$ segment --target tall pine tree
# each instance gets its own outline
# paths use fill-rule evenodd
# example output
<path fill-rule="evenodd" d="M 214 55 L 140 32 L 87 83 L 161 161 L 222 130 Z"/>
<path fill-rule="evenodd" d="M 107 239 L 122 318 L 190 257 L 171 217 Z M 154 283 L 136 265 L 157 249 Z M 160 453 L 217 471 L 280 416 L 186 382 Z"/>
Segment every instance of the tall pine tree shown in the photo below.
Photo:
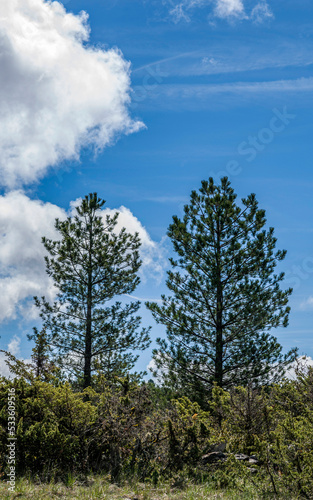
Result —
<path fill-rule="evenodd" d="M 118 214 L 105 216 L 100 212 L 105 202 L 94 193 L 85 197 L 76 209 L 76 214 L 63 221 L 56 219 L 55 227 L 60 235 L 60 240 L 54 241 L 43 237 L 43 243 L 49 254 L 46 258 L 46 269 L 58 291 L 56 300 L 52 305 L 43 297 L 39 299 L 35 297 L 35 302 L 41 311 L 41 316 L 48 341 L 57 357 L 59 363 L 86 387 L 91 386 L 93 370 L 101 368 L 108 375 L 113 375 L 109 366 L 117 367 L 111 360 L 118 359 L 125 372 L 132 368 L 137 358 L 131 351 L 144 349 L 150 344 L 148 329 L 138 330 L 141 320 L 136 314 L 140 306 L 139 301 L 123 304 L 113 300 L 118 296 L 132 293 L 140 281 L 137 273 L 141 264 L 139 253 L 140 242 L 138 234 L 128 234 L 124 228 L 117 234 L 116 229 Z"/>
<path fill-rule="evenodd" d="M 165 381 L 175 387 L 180 388 L 201 399 L 209 392 L 214 382 L 225 389 L 231 385 L 265 382 L 296 356 L 296 349 L 283 356 L 281 346 L 269 332 L 273 327 L 287 326 L 289 313 L 288 298 L 293 290 L 280 290 L 280 284 L 284 277 L 283 273 L 275 274 L 275 267 L 286 255 L 285 251 L 275 251 L 276 241 L 273 228 L 264 229 L 266 222 L 264 210 L 260 210 L 254 194 L 242 200 L 242 207 L 236 204 L 236 196 L 226 176 L 219 186 L 214 185 L 213 178 L 203 182 L 199 192 L 193 191 L 189 205 L 184 206 L 184 219 L 174 216 L 168 232 L 178 257 L 170 260 L 173 269 L 168 272 L 167 286 L 172 293 L 169 297 L 162 296 L 162 304 L 147 302 L 147 306 L 152 312 L 157 322 L 167 325 L 167 340 L 158 338 L 159 348 L 153 352 L 156 366 L 162 370 Z"/>

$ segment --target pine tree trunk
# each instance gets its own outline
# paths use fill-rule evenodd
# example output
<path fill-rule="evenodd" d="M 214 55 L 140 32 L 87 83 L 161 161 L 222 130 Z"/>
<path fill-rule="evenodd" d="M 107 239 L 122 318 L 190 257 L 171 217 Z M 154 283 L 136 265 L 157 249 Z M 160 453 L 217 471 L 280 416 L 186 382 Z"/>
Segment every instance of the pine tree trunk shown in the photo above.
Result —
<path fill-rule="evenodd" d="M 223 296 L 222 290 L 221 263 L 221 253 L 220 230 L 220 222 L 218 219 L 217 224 L 217 230 L 216 253 L 217 279 L 217 301 L 216 305 L 217 309 L 216 322 L 216 343 L 215 366 L 215 381 L 221 388 L 223 385 L 223 331 L 222 318 Z"/>
<path fill-rule="evenodd" d="M 85 344 L 84 367 L 84 388 L 91 386 L 91 368 L 92 346 L 92 261 L 93 239 L 93 235 L 92 221 L 90 221 L 89 238 L 89 262 L 88 277 L 87 300 L 86 330 Z"/>
<path fill-rule="evenodd" d="M 84 362 L 85 360 L 84 371 L 84 388 L 90 387 L 91 383 L 91 363 L 92 343 L 91 338 L 92 332 L 91 328 L 92 318 L 91 286 L 88 285 L 87 312 L 86 323 L 85 351 Z"/>

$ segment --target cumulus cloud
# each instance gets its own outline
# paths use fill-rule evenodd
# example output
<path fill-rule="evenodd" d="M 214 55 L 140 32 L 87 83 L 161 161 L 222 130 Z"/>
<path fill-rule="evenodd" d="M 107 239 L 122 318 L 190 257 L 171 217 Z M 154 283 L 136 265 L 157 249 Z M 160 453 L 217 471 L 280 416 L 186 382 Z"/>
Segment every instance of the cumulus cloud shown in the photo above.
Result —
<path fill-rule="evenodd" d="M 46 273 L 44 258 L 46 251 L 41 242 L 42 235 L 52 239 L 58 239 L 59 235 L 54 227 L 55 219 L 65 219 L 68 214 L 61 208 L 52 204 L 30 199 L 23 193 L 19 191 L 13 191 L 0 197 L 0 293 L 1 297 L 0 308 L 0 321 L 13 319 L 20 315 L 29 319 L 36 318 L 37 310 L 33 304 L 32 297 L 45 295 L 49 301 L 53 300 L 56 292 L 51 280 Z M 104 209 L 103 215 L 119 212 L 118 230 L 124 227 L 131 233 L 138 232 L 142 241 L 141 256 L 143 263 L 141 271 L 143 279 L 150 277 L 160 280 L 163 275 L 163 271 L 166 264 L 163 245 L 153 241 L 147 231 L 127 207 L 121 207 L 117 210 Z M 77 202 L 73 202 L 69 213 L 73 214 L 73 209 Z"/>
<path fill-rule="evenodd" d="M 313 360 L 311 357 L 307 356 L 304 356 L 300 357 L 296 360 L 294 362 L 289 368 L 286 373 L 285 377 L 292 380 L 296 379 L 298 374 L 302 374 L 303 375 L 307 374 L 309 368 L 313 369 Z"/>
<path fill-rule="evenodd" d="M 165 238 L 159 243 L 152 240 L 148 232 L 138 219 L 132 213 L 128 208 L 122 206 L 117 209 L 108 209 L 103 210 L 104 218 L 106 214 L 112 215 L 117 212 L 119 214 L 116 229 L 119 232 L 124 226 L 130 234 L 138 233 L 141 241 L 140 255 L 142 260 L 142 265 L 140 271 L 140 275 L 145 282 L 148 277 L 154 279 L 159 283 L 162 279 L 164 272 L 164 270 L 167 264 L 165 245 Z"/>
<path fill-rule="evenodd" d="M 4 349 L 14 355 L 15 357 L 20 358 L 20 345 L 21 339 L 15 335 L 10 341 L 7 345 L 7 349 Z M 14 377 L 6 363 L 7 358 L 4 352 L 0 352 L 0 376 L 2 376 L 9 379 Z M 24 360 L 25 362 L 29 362 L 31 360 Z"/>
<path fill-rule="evenodd" d="M 55 217 L 62 218 L 66 216 L 65 211 L 55 205 L 30 199 L 20 191 L 14 191 L 0 197 L 0 293 L 1 297 L 0 306 L 0 321 L 16 318 L 18 313 L 31 317 L 33 309 L 25 306 L 25 299 L 31 299 L 35 295 L 46 295 L 48 299 L 53 299 L 55 292 L 51 281 L 45 271 L 44 255 L 45 251 L 40 238 L 45 235 L 50 238 L 57 239 L 57 234 L 54 228 Z"/>
<path fill-rule="evenodd" d="M 174 4 L 172 0 L 168 0 L 171 5 L 170 14 L 175 23 L 182 21 L 191 22 L 191 14 L 194 9 L 199 8 L 203 8 L 209 6 L 213 7 L 212 15 L 217 18 L 229 20 L 239 19 L 252 20 L 253 22 L 260 23 L 268 19 L 273 17 L 273 15 L 266 1 L 267 0 L 262 0 L 254 6 L 250 14 L 246 12 L 244 0 L 183 0 Z"/>
<path fill-rule="evenodd" d="M 99 150 L 110 144 L 118 134 L 135 132 L 144 125 L 130 118 L 128 111 L 130 99 L 130 67 L 117 49 L 106 50 L 88 45 L 89 31 L 87 14 L 74 15 L 67 12 L 61 3 L 42 0 L 0 0 L 1 9 L 0 26 L 0 181 L 10 187 L 36 181 L 45 174 L 48 168 L 66 160 L 79 159 L 80 148 L 92 146 Z"/>
<path fill-rule="evenodd" d="M 0 376 L 2 376 L 6 378 L 11 378 L 12 376 L 10 372 L 9 368 L 5 362 L 6 358 L 5 354 L 2 352 L 0 352 Z"/>
<path fill-rule="evenodd" d="M 15 335 L 11 340 L 8 345 L 8 351 L 15 356 L 19 355 L 20 353 L 20 345 L 21 339 Z"/>

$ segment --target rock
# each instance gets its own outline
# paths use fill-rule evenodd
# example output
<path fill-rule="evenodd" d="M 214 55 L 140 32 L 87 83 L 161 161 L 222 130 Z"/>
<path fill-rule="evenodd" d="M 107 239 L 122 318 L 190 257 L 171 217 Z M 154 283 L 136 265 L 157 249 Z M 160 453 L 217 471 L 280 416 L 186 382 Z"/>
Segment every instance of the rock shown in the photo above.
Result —
<path fill-rule="evenodd" d="M 259 460 L 258 460 L 254 458 L 250 457 L 248 461 L 250 463 L 248 464 L 254 465 L 258 465 L 260 464 Z"/>
<path fill-rule="evenodd" d="M 236 460 L 248 461 L 249 460 L 249 456 L 241 453 L 237 454 L 234 455 L 234 456 Z"/>
<path fill-rule="evenodd" d="M 227 458 L 227 454 L 224 453 L 219 451 L 215 451 L 217 452 L 212 452 L 206 455 L 202 456 L 201 460 L 203 464 L 207 464 L 212 463 L 219 461 L 225 461 Z"/>

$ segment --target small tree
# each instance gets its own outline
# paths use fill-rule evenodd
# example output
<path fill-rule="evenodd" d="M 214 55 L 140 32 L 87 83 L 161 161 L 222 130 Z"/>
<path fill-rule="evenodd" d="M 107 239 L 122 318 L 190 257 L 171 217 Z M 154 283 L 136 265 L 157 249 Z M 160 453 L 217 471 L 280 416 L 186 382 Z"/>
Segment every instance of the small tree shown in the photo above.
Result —
<path fill-rule="evenodd" d="M 53 363 L 50 359 L 51 348 L 48 343 L 47 339 L 47 335 L 45 329 L 43 329 L 39 332 L 37 328 L 33 328 L 33 333 L 27 336 L 30 341 L 35 341 L 35 345 L 32 350 L 32 354 L 31 358 L 36 378 L 40 378 L 45 381 L 47 381 L 53 372 L 57 372 L 57 370 Z"/>
<path fill-rule="evenodd" d="M 159 349 L 154 351 L 156 366 L 163 369 L 163 376 L 175 386 L 190 387 L 195 398 L 196 392 L 201 400 L 215 382 L 218 386 L 226 388 L 232 385 L 254 383 L 267 380 L 277 366 L 281 367 L 294 359 L 296 351 L 292 351 L 285 356 L 281 354 L 282 348 L 274 337 L 268 333 L 272 327 L 287 326 L 290 309 L 287 305 L 292 289 L 282 291 L 279 286 L 285 274 L 274 274 L 277 262 L 284 259 L 286 251 L 274 252 L 276 241 L 273 228 L 264 229 L 266 222 L 264 210 L 259 210 L 254 193 L 242 200 L 242 208 L 235 204 L 236 196 L 227 178 L 222 178 L 220 186 L 216 186 L 210 177 L 209 182 L 203 181 L 199 193 L 192 191 L 190 204 L 184 207 L 184 219 L 173 216 L 173 222 L 169 227 L 168 234 L 178 255 L 178 260 L 170 259 L 173 270 L 168 272 L 167 286 L 173 292 L 171 297 L 162 296 L 163 304 L 148 302 L 147 306 L 157 321 L 166 325 L 168 341 L 158 339 Z"/>
<path fill-rule="evenodd" d="M 30 363 L 19 359 L 8 351 L 0 350 L 0 352 L 4 353 L 6 358 L 5 361 L 11 373 L 18 377 L 24 378 L 33 382 L 35 378 L 46 382 L 50 382 L 58 379 L 59 371 L 53 362 L 51 361 L 50 356 L 51 349 L 47 342 L 47 338 L 45 330 L 38 332 L 37 328 L 34 328 L 33 334 L 27 336 L 29 340 L 32 340 L 36 343 L 32 350 L 31 361 Z"/>
<path fill-rule="evenodd" d="M 90 386 L 92 373 L 95 368 L 99 369 L 100 361 L 103 371 L 107 371 L 106 361 L 118 355 L 125 370 L 132 368 L 137 358 L 128 351 L 145 349 L 149 344 L 148 328 L 137 331 L 142 318 L 135 315 L 140 306 L 140 302 L 132 302 L 124 305 L 120 302 L 112 302 L 115 296 L 132 293 L 140 281 L 137 272 L 141 264 L 138 251 L 140 244 L 138 234 L 131 235 L 123 228 L 118 234 L 114 231 L 117 223 L 118 214 L 104 216 L 100 211 L 105 202 L 94 193 L 85 197 L 76 209 L 76 214 L 63 221 L 56 219 L 55 227 L 60 234 L 61 240 L 55 241 L 43 238 L 43 243 L 50 255 L 46 257 L 46 267 L 48 275 L 52 277 L 58 292 L 56 301 L 51 305 L 43 296 L 41 300 L 35 297 L 35 301 L 40 310 L 49 343 L 57 354 L 59 363 L 65 368 L 72 371 L 78 380 L 82 380 L 84 388 Z"/>

